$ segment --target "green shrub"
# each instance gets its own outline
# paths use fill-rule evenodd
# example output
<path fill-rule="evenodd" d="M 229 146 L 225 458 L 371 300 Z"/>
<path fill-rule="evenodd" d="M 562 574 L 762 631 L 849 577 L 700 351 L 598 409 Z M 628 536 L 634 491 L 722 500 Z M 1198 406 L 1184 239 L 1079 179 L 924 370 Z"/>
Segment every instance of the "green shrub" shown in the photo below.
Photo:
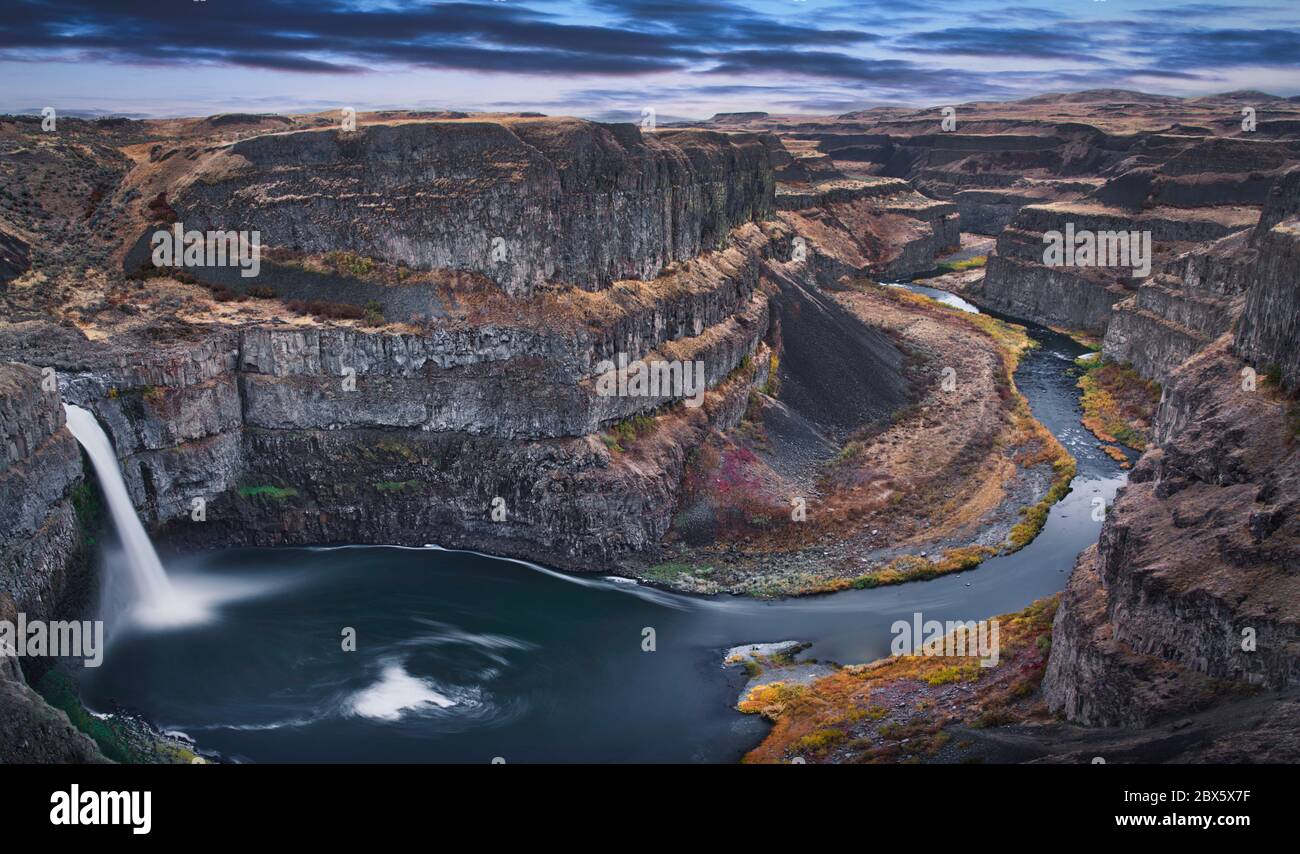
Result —
<path fill-rule="evenodd" d="M 283 488 L 272 485 L 260 485 L 239 488 L 238 493 L 241 497 L 248 498 L 263 497 L 277 501 L 283 501 L 298 495 L 297 489 L 289 488 Z"/>
<path fill-rule="evenodd" d="M 49 705 L 64 712 L 74 727 L 95 741 L 101 752 L 110 760 L 120 763 L 137 762 L 141 760 L 127 745 L 111 719 L 101 719 L 89 713 L 82 704 L 71 676 L 56 666 L 46 673 L 37 685 L 37 690 Z"/>
<path fill-rule="evenodd" d="M 71 498 L 75 513 L 87 546 L 93 546 L 96 540 L 96 536 L 101 529 L 103 521 L 103 506 L 97 489 L 90 482 L 82 482 L 71 492 Z"/>
<path fill-rule="evenodd" d="M 376 482 L 374 485 L 377 490 L 382 493 L 394 493 L 409 489 L 415 490 L 423 486 L 423 482 L 417 479 L 402 481 L 386 481 Z"/>
<path fill-rule="evenodd" d="M 981 255 L 964 260 L 951 262 L 941 262 L 937 267 L 938 271 L 942 273 L 946 273 L 984 267 L 987 262 L 987 256 Z"/>

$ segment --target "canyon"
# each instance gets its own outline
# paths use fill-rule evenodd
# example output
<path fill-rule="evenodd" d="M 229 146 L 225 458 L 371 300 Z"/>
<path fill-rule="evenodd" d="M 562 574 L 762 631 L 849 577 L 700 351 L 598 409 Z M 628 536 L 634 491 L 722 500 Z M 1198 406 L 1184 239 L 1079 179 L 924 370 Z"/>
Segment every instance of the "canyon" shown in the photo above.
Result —
<path fill-rule="evenodd" d="M 1288 721 L 1300 664 L 1296 436 L 1299 357 L 1300 140 L 1295 102 L 1251 92 L 1192 100 L 1105 91 L 957 108 L 957 131 L 941 131 L 939 112 L 889 108 L 822 118 L 737 114 L 655 131 L 567 118 L 393 111 L 359 115 L 353 132 L 328 114 L 107 122 L 67 119 L 53 136 L 25 117 L 0 117 L 0 275 L 5 319 L 0 324 L 0 613 L 48 619 L 83 609 L 94 586 L 95 483 L 65 423 L 60 400 L 91 410 L 113 442 L 134 507 L 158 540 L 175 548 L 371 543 L 470 549 L 578 572 L 611 572 L 682 591 L 782 596 L 897 583 L 965 570 L 1026 545 L 1074 475 L 1068 452 L 1028 413 L 1013 374 L 1030 343 L 1014 320 L 1095 336 L 1103 358 L 1163 387 L 1148 446 L 1049 615 L 1032 623 L 1051 643 L 1004 660 L 1031 670 L 1032 716 L 1003 730 L 1035 745 L 1035 757 L 1066 759 L 1077 728 L 1141 740 L 1173 720 L 1249 701 Z M 41 667 L 5 670 L 0 760 L 88 760 L 99 751 L 28 687 Z M 148 236 L 171 225 L 261 233 L 261 274 L 246 279 L 237 267 L 152 267 Z M 1067 228 L 1147 231 L 1155 249 L 1151 275 L 1044 264 L 1044 234 Z M 600 364 L 620 358 L 703 364 L 705 393 L 698 409 L 673 390 L 652 397 L 602 394 Z M 1260 743 L 1243 722 L 1164 758 L 1296 758 L 1295 737 Z M 1007 318 L 971 317 L 879 284 L 942 273 L 925 281 Z M 783 739 L 800 728 L 765 706 L 777 724 L 761 755 L 786 760 L 806 749 Z M 976 246 L 988 246 L 987 265 L 955 270 Z M 1260 107 L 1257 129 L 1240 129 L 1240 105 Z M 852 754 L 830 750 L 809 759 L 852 761 Z"/>

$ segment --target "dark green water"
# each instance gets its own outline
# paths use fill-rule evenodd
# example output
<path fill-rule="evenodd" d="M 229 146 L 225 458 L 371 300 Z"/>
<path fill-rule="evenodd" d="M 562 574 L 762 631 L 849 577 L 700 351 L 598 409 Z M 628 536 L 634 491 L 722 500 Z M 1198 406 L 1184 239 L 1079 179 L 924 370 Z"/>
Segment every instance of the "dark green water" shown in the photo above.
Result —
<path fill-rule="evenodd" d="M 1042 346 L 1023 359 L 1016 380 L 1038 417 L 1080 461 L 1072 492 L 1053 508 L 1043 532 L 1029 547 L 970 571 L 928 582 L 773 602 L 679 596 L 592 576 L 573 576 L 476 554 L 378 547 L 242 549 L 168 559 L 168 570 L 182 589 L 197 590 L 213 604 L 211 621 L 169 631 L 119 630 L 99 669 L 79 669 L 86 704 L 103 710 L 119 704 L 229 757 L 251 761 L 508 762 L 544 761 L 734 761 L 763 737 L 763 721 L 733 711 L 741 677 L 720 667 L 723 649 L 736 644 L 794 639 L 813 642 L 805 657 L 857 663 L 889 654 L 891 624 L 921 612 L 926 620 L 977 620 L 1014 610 L 1063 588 L 1076 554 L 1098 537 L 1092 500 L 1110 502 L 1125 477 L 1080 425 L 1077 392 L 1067 370 L 1082 348 L 1063 336 L 1035 327 Z M 356 629 L 357 651 L 341 651 L 341 631 Z M 656 651 L 641 649 L 646 627 L 655 630 Z"/>

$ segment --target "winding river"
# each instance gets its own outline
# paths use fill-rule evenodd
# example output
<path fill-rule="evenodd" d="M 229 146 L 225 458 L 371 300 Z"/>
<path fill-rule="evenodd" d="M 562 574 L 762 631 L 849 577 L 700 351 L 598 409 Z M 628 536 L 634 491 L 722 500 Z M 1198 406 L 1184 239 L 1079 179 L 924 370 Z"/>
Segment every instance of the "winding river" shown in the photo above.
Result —
<path fill-rule="evenodd" d="M 733 709 L 744 676 L 720 666 L 724 648 L 743 643 L 796 639 L 813 643 L 803 657 L 853 663 L 888 655 L 891 623 L 920 611 L 928 619 L 979 619 L 1011 611 L 1063 588 L 1077 553 L 1098 538 L 1092 499 L 1111 500 L 1126 478 L 1079 423 L 1078 394 L 1068 368 L 1083 349 L 1064 335 L 1030 326 L 1041 346 L 1023 357 L 1016 379 L 1036 415 L 1079 460 L 1072 492 L 1052 509 L 1043 532 L 1021 552 L 989 560 L 977 569 L 927 582 L 808 598 L 763 602 L 731 597 L 687 597 L 596 576 L 563 574 L 520 562 L 461 552 L 383 547 L 237 549 L 167 558 L 168 572 L 179 589 L 207 600 L 212 619 L 183 627 L 120 629 L 100 669 L 76 668 L 88 707 L 130 709 L 233 760 L 268 762 L 696 761 L 733 762 L 762 738 L 767 724 Z M 924 286 L 906 286 L 970 310 L 974 308 Z M 654 628 L 655 651 L 642 651 L 644 629 Z M 348 629 L 355 631 L 356 651 L 341 649 Z"/>

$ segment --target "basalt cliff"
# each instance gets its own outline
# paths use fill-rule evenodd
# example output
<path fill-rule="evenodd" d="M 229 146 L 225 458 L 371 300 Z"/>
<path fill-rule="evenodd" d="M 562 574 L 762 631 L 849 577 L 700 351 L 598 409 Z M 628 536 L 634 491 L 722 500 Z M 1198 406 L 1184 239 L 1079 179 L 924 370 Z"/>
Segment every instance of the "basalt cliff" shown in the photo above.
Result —
<path fill-rule="evenodd" d="M 1097 546 L 1082 553 L 1057 613 L 1044 688 L 1049 706 L 1075 721 L 1098 726 L 1153 727 L 1250 697 L 1275 698 L 1259 731 L 1215 732 L 1186 750 L 1210 761 L 1293 761 L 1300 751 L 1295 735 L 1296 705 L 1293 694 L 1300 672 L 1300 460 L 1296 450 L 1300 412 L 1295 397 L 1300 384 L 1295 368 L 1300 295 L 1300 221 L 1295 216 L 1297 171 L 1284 177 L 1257 227 L 1216 254 L 1185 259 L 1187 265 L 1210 264 L 1199 284 L 1235 295 L 1215 319 L 1224 331 L 1210 340 L 1184 344 L 1175 356 L 1142 361 L 1142 370 L 1161 377 L 1165 387 L 1153 428 L 1154 447 L 1142 457 L 1105 523 Z M 1130 331 L 1125 342 L 1141 341 L 1141 332 Z M 1242 717 L 1260 723 L 1258 713 Z"/>

